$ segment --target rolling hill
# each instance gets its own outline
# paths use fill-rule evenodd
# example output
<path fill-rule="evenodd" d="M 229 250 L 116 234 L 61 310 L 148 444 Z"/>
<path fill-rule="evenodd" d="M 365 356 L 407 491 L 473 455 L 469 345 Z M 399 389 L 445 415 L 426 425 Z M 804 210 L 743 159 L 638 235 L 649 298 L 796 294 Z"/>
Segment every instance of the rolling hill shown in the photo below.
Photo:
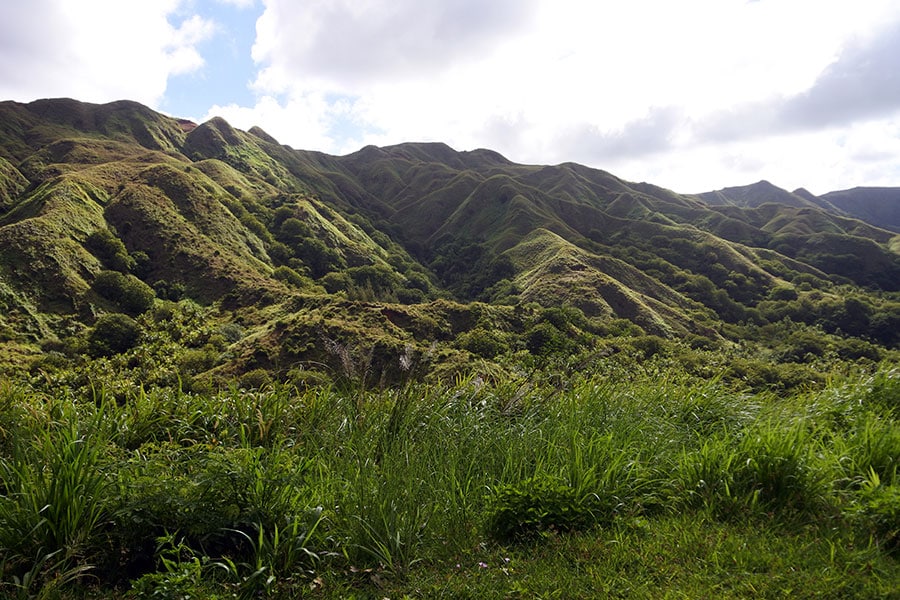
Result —
<path fill-rule="evenodd" d="M 645 183 L 626 182 L 607 172 L 571 163 L 550 166 L 514 164 L 490 149 L 459 152 L 442 143 L 410 143 L 335 156 L 289 148 L 258 128 L 240 132 L 219 117 L 198 125 L 125 101 L 100 106 L 59 98 L 30 103 L 0 102 L 0 336 L 6 372 L 46 369 L 49 352 L 62 365 L 91 354 L 89 335 L 105 314 L 131 313 L 146 336 L 187 302 L 203 312 L 209 334 L 192 348 L 208 350 L 205 359 L 170 367 L 180 375 L 307 372 L 371 372 L 385 382 L 403 377 L 396 358 L 410 353 L 439 374 L 446 365 L 490 364 L 499 353 L 542 355 L 554 335 L 590 349 L 615 331 L 673 339 L 695 336 L 716 344 L 736 342 L 746 330 L 788 319 L 890 348 L 899 341 L 900 241 L 897 219 L 900 190 L 858 189 L 816 197 L 802 189 L 791 193 L 766 182 L 688 196 Z M 848 301 L 861 303 L 865 319 L 852 320 Z"/>

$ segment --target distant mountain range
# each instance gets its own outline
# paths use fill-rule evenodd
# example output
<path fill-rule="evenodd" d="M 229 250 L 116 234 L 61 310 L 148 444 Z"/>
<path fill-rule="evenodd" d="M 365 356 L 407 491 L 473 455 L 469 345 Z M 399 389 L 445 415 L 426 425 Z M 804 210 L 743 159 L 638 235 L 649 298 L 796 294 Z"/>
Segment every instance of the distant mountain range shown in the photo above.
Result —
<path fill-rule="evenodd" d="M 886 229 L 900 233 L 900 188 L 886 187 L 857 187 L 849 190 L 835 191 L 817 197 L 801 187 L 790 193 L 764 180 L 751 185 L 725 188 L 717 191 L 698 194 L 699 198 L 711 206 L 736 206 L 746 208 L 756 208 L 765 203 L 781 204 L 798 208 L 808 207 L 821 209 L 833 213 L 862 220 Z"/>
<path fill-rule="evenodd" d="M 818 292 L 820 300 L 839 284 L 864 296 L 900 290 L 900 188 L 858 188 L 815 196 L 802 189 L 789 192 L 767 182 L 687 196 L 646 183 L 626 182 L 607 172 L 572 163 L 550 166 L 516 165 L 490 149 L 459 152 L 441 143 L 411 143 L 335 156 L 283 146 L 261 129 L 237 130 L 218 117 L 202 124 L 171 118 L 129 101 L 98 105 L 57 98 L 29 103 L 0 102 L 0 343 L 6 344 L 8 365 L 20 364 L 39 353 L 41 345 L 92 324 L 103 312 L 128 312 L 128 296 L 150 289 L 157 298 L 187 298 L 219 308 L 221 321 L 240 322 L 247 333 L 231 347 L 231 364 L 242 367 L 287 365 L 323 357 L 322 339 L 365 339 L 400 352 L 404 346 L 443 340 L 459 351 L 458 337 L 480 328 L 515 331 L 523 307 L 574 307 L 596 322 L 628 322 L 658 336 L 728 336 L 726 324 L 766 320 L 764 304 L 785 290 Z"/>

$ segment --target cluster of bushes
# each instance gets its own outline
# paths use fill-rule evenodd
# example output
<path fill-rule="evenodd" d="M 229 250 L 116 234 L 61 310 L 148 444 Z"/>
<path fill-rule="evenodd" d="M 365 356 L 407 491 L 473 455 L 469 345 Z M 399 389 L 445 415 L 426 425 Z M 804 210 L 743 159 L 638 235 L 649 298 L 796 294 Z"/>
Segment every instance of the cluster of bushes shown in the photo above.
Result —
<path fill-rule="evenodd" d="M 100 229 L 90 234 L 85 241 L 85 246 L 106 268 L 126 274 L 136 267 L 136 260 L 128 252 L 122 241 L 111 231 L 107 229 Z"/>
<path fill-rule="evenodd" d="M 452 238 L 449 234 L 433 243 L 432 257 L 428 265 L 438 277 L 443 287 L 448 290 L 456 297 L 462 300 L 480 300 L 489 301 L 493 298 L 485 296 L 497 293 L 509 293 L 508 286 L 497 287 L 500 282 L 507 281 L 515 274 L 515 267 L 506 255 L 497 255 L 487 244 Z"/>
<path fill-rule="evenodd" d="M 787 319 L 800 323 L 819 326 L 826 332 L 871 340 L 886 347 L 892 347 L 900 343 L 900 302 L 886 298 L 877 303 L 869 299 L 853 294 L 852 290 L 838 290 L 841 296 L 827 296 L 819 292 L 795 294 L 782 290 L 773 292 L 770 300 L 760 303 L 758 309 L 765 322 L 774 323 Z"/>
<path fill-rule="evenodd" d="M 244 336 L 243 328 L 234 322 L 221 325 L 209 321 L 209 311 L 190 300 L 175 302 L 157 300 L 151 309 L 136 317 L 121 313 L 103 313 L 91 325 L 73 327 L 71 335 L 61 339 L 49 340 L 43 344 L 43 354 L 31 364 L 30 372 L 49 389 L 57 390 L 66 389 L 81 396 L 100 384 L 122 397 L 135 387 L 169 387 L 190 390 L 209 390 L 212 383 L 205 373 L 227 359 L 227 347 Z"/>
<path fill-rule="evenodd" d="M 144 313 L 151 307 L 156 296 L 154 289 L 133 275 L 120 273 L 116 271 L 101 271 L 94 280 L 91 289 L 101 297 L 111 302 L 124 313 L 134 316 Z"/>

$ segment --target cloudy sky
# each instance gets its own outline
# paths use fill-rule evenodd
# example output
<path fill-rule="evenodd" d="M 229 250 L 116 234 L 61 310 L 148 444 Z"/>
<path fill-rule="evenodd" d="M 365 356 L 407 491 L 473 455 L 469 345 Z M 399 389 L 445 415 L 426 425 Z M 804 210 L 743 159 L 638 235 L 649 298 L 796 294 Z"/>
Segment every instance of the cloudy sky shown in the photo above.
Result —
<path fill-rule="evenodd" d="M 64 96 L 92 102 L 132 99 L 170 115 L 202 121 L 217 114 L 243 130 L 257 124 L 288 146 L 345 155 L 367 144 L 386 145 L 408 141 L 443 141 L 461 151 L 487 146 L 518 162 L 548 164 L 573 161 L 604 169 L 628 180 L 650 182 L 681 192 L 699 192 L 766 179 L 788 190 L 803 186 L 816 194 L 861 185 L 900 185 L 900 3 L 892 0 L 342 0 L 8 0 L 0 3 L 0 99 L 21 101 Z"/>

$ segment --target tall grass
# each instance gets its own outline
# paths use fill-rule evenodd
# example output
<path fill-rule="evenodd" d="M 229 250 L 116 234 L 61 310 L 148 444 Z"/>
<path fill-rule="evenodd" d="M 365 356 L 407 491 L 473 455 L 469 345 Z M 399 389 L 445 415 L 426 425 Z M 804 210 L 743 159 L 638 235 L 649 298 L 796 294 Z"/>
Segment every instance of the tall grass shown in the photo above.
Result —
<path fill-rule="evenodd" d="M 651 375 L 623 380 L 595 374 L 569 379 L 563 387 L 510 378 L 489 386 L 474 378 L 449 387 L 409 385 L 403 389 L 346 393 L 331 389 L 296 390 L 277 386 L 251 392 L 235 389 L 207 397 L 173 390 L 137 390 L 117 404 L 102 389 L 86 402 L 33 396 L 12 385 L 0 389 L 0 417 L 5 445 L 0 456 L 0 561 L 5 579 L 54 582 L 50 570 L 94 568 L 92 574 L 108 585 L 139 581 L 145 591 L 179 589 L 183 594 L 208 595 L 226 590 L 247 595 L 300 589 L 324 573 L 381 573 L 401 581 L 420 568 L 455 561 L 491 544 L 546 543 L 565 532 L 618 530 L 630 523 L 654 524 L 691 515 L 727 524 L 758 523 L 760 527 L 821 527 L 889 549 L 896 541 L 896 462 L 900 446 L 896 412 L 897 378 L 882 373 L 862 382 L 836 382 L 828 390 L 784 397 L 768 394 L 749 396 L 716 380 L 699 381 Z"/>
<path fill-rule="evenodd" d="M 18 428 L 9 453 L 0 458 L 0 560 L 4 572 L 20 582 L 19 591 L 26 591 L 40 582 L 38 575 L 48 571 L 47 585 L 57 586 L 90 570 L 98 534 L 104 521 L 112 517 L 105 500 L 111 479 L 105 443 L 96 432 L 103 415 L 99 410 L 89 421 L 81 422 L 75 417 L 74 408 L 62 402 L 50 406 L 42 428 L 29 433 L 25 427 Z"/>

